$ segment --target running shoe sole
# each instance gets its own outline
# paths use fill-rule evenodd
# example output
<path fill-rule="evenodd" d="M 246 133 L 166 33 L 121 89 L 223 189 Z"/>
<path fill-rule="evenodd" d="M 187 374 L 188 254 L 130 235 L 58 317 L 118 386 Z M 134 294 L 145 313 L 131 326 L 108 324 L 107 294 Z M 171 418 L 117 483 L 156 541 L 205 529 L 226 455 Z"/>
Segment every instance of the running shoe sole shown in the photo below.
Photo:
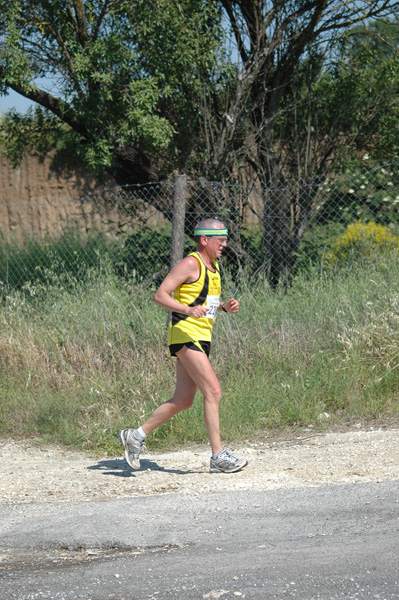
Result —
<path fill-rule="evenodd" d="M 237 472 L 241 470 L 246 466 L 248 465 L 248 461 L 244 460 L 244 464 L 240 464 L 230 468 L 229 470 L 228 468 L 224 469 L 216 466 L 210 466 L 210 472 L 231 473 Z"/>

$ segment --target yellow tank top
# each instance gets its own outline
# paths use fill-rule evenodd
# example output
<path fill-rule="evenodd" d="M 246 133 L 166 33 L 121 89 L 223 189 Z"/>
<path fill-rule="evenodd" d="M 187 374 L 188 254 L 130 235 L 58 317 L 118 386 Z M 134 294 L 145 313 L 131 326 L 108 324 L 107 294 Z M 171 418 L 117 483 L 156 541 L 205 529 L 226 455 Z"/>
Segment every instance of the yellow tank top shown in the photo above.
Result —
<path fill-rule="evenodd" d="M 189 341 L 210 341 L 211 339 L 213 324 L 220 301 L 221 285 L 221 281 L 218 264 L 216 260 L 213 261 L 214 271 L 208 269 L 197 252 L 193 252 L 188 256 L 193 256 L 197 259 L 200 270 L 199 276 L 196 281 L 189 283 L 184 283 L 177 287 L 174 293 L 174 299 L 185 305 L 190 306 L 202 305 L 209 308 L 206 317 L 202 317 L 198 319 L 181 313 L 173 312 L 168 332 L 168 345 L 175 344 L 185 343 Z"/>

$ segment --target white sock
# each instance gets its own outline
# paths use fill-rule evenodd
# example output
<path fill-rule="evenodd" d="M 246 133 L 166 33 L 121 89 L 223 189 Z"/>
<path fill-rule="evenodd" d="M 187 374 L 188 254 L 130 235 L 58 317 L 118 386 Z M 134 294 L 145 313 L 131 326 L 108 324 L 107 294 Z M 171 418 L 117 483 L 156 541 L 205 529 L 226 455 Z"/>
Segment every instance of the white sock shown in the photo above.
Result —
<path fill-rule="evenodd" d="M 223 449 L 221 450 L 215 454 L 212 455 L 212 459 L 216 459 L 223 450 Z"/>
<path fill-rule="evenodd" d="M 142 426 L 140 426 L 140 427 L 134 430 L 134 437 L 140 441 L 141 442 L 145 440 L 146 438 L 147 437 L 142 428 Z"/>

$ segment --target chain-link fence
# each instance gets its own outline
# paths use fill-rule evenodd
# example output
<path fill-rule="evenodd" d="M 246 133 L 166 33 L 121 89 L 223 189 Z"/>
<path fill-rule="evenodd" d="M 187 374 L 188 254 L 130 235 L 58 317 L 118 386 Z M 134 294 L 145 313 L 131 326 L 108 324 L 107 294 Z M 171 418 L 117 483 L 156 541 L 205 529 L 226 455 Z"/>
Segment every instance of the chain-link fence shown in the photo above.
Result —
<path fill-rule="evenodd" d="M 239 185 L 222 184 L 200 179 L 194 181 L 180 175 L 170 182 L 161 182 L 102 190 L 79 199 L 26 204 L 0 205 L 0 286 L 5 287 L 21 287 L 32 281 L 54 279 L 55 275 L 66 274 L 81 277 L 90 270 L 106 264 L 120 277 L 136 279 L 145 283 L 159 278 L 185 253 L 193 248 L 192 234 L 195 224 L 204 217 L 220 218 L 229 228 L 229 245 L 224 260 L 226 265 L 241 266 L 255 273 L 263 273 L 273 285 L 297 271 L 317 262 L 328 259 L 337 241 L 351 223 L 378 224 L 378 235 L 384 235 L 395 241 L 399 225 L 399 164 L 373 165 L 366 159 L 357 167 L 333 176 L 300 181 L 288 179 L 276 185 L 262 186 L 253 181 Z"/>

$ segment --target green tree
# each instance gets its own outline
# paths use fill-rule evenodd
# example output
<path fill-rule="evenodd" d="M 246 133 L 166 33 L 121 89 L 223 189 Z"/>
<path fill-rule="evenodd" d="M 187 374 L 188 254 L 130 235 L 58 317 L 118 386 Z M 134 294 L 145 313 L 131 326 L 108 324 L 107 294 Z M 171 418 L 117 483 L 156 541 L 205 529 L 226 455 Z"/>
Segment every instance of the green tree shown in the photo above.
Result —
<path fill-rule="evenodd" d="M 248 164 L 263 187 L 265 260 L 270 281 L 276 284 L 284 272 L 292 269 L 297 248 L 308 225 L 320 183 L 342 157 L 357 149 L 375 132 L 383 119 L 390 120 L 387 114 L 396 98 L 389 101 L 388 84 L 396 74 L 396 58 L 385 62 L 373 75 L 371 87 L 369 79 L 372 69 L 372 53 L 365 69 L 360 67 L 360 55 L 355 59 L 356 68 L 345 63 L 347 57 L 342 58 L 345 48 L 341 41 L 346 32 L 357 25 L 394 14 L 399 3 L 391 1 L 342 2 L 338 0 L 319 0 L 312 2 L 293 0 L 278 3 L 266 0 L 220 0 L 228 16 L 240 61 L 241 95 L 233 98 L 228 113 L 237 132 L 245 119 L 250 129 L 246 146 L 242 147 L 242 160 Z M 375 98 L 371 92 L 376 91 L 380 92 Z M 381 80 L 385 84 L 380 91 Z"/>
<path fill-rule="evenodd" d="M 121 0 L 74 0 L 70 2 L 55 0 L 17 0 L 10 5 L 6 0 L 0 0 L 3 36 L 0 40 L 0 82 L 4 93 L 9 87 L 37 103 L 38 108 L 23 116 L 11 111 L 0 125 L 3 152 L 16 164 L 25 152 L 33 149 L 43 151 L 56 145 L 61 165 L 76 160 L 100 173 L 110 173 L 120 185 L 162 180 L 176 172 L 212 177 L 218 160 L 215 148 L 225 149 L 211 123 L 218 120 L 228 96 L 228 83 L 237 72 L 225 61 L 223 41 L 222 9 L 216 0 Z M 229 202 L 211 187 L 204 185 L 189 208 L 200 217 L 203 213 L 223 215 L 235 239 L 231 245 L 232 255 L 243 254 L 237 227 L 230 215 Z M 170 218 L 170 204 L 160 189 L 151 186 L 152 195 L 147 200 Z M 39 87 L 40 77 L 54 84 L 53 89 Z M 186 232 L 192 234 L 192 224 L 187 223 Z M 223 156 L 231 171 L 233 163 Z"/>
<path fill-rule="evenodd" d="M 111 172 L 120 184 L 161 179 L 175 170 L 222 181 L 257 181 L 263 188 L 264 259 L 270 281 L 275 285 L 285 270 L 291 270 L 297 248 L 310 219 L 320 181 L 341 157 L 366 145 L 389 149 L 395 146 L 396 97 L 389 100 L 388 83 L 394 91 L 397 71 L 395 57 L 387 51 L 393 43 L 384 44 L 384 60 L 376 60 L 371 45 L 353 43 L 351 48 L 339 41 L 349 29 L 394 14 L 399 5 L 395 0 L 180 0 L 121 0 L 73 0 L 66 2 L 51 0 L 0 0 L 2 36 L 0 40 L 0 80 L 3 92 L 9 87 L 36 102 L 41 109 L 25 117 L 11 113 L 2 124 L 2 137 L 9 156 L 16 160 L 27 148 L 56 144 L 68 155 L 98 170 Z M 199 210 L 220 213 L 220 198 L 210 190 Z M 38 87 L 37 79 L 44 76 L 54 81 L 54 93 Z M 236 229 L 227 197 L 222 199 L 229 228 Z M 233 46 L 230 61 L 226 62 L 226 38 Z M 381 32 L 376 30 L 369 39 L 381 38 Z M 361 64 L 365 51 L 369 60 Z M 381 52 L 381 40 L 376 45 Z"/>
<path fill-rule="evenodd" d="M 385 170 L 375 168 L 375 163 L 397 160 L 399 153 L 398 129 L 399 125 L 399 41 L 397 19 L 390 21 L 378 21 L 348 30 L 335 46 L 328 61 L 316 54 L 307 56 L 298 69 L 290 91 L 285 98 L 285 115 L 276 126 L 281 128 L 280 147 L 286 171 L 297 174 L 304 182 L 291 197 L 291 212 L 298 215 L 289 232 L 292 252 L 286 264 L 293 264 L 302 233 L 306 230 L 306 219 L 318 215 L 311 222 L 324 223 L 329 220 L 348 222 L 361 216 L 375 219 L 380 223 L 389 223 L 396 215 L 396 188 Z M 327 176 L 329 180 L 322 190 L 318 188 Z M 392 186 L 391 193 L 387 194 L 387 186 Z"/>
<path fill-rule="evenodd" d="M 27 149 L 49 147 L 56 143 L 66 156 L 75 158 L 99 172 L 108 171 L 121 183 L 143 182 L 161 177 L 177 167 L 183 169 L 188 158 L 195 150 L 199 112 L 192 109 L 198 102 L 200 76 L 213 68 L 216 63 L 221 31 L 219 11 L 214 3 L 189 0 L 128 1 L 100 0 L 61 2 L 57 0 L 17 0 L 12 3 L 1 0 L 0 83 L 2 93 L 10 88 L 37 103 L 38 109 L 22 116 L 12 111 L 2 122 L 2 141 L 8 156 L 16 163 Z M 38 87 L 38 78 L 48 78 L 48 89 Z"/>

